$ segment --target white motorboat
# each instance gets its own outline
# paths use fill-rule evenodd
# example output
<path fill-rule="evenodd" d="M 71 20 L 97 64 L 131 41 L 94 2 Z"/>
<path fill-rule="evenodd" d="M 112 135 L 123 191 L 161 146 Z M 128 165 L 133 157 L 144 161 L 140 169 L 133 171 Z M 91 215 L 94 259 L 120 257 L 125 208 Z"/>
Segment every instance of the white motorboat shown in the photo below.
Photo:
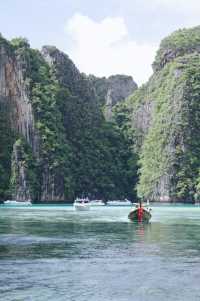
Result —
<path fill-rule="evenodd" d="M 11 200 L 8 200 L 4 201 L 4 204 L 7 205 L 22 205 L 20 206 L 24 205 L 22 206 L 27 205 L 31 205 L 32 204 L 31 201 L 27 200 L 28 201 L 19 201 Z"/>
<path fill-rule="evenodd" d="M 124 200 L 117 200 L 109 201 L 108 200 L 107 205 L 112 206 L 127 206 L 128 204 L 128 206 L 132 205 L 131 201 L 126 199 Z"/>
<path fill-rule="evenodd" d="M 90 209 L 90 205 L 89 200 L 88 198 L 84 199 L 81 199 L 77 198 L 74 202 L 74 209 L 77 211 L 89 211 Z"/>
<path fill-rule="evenodd" d="M 103 206 L 106 204 L 101 200 L 92 200 L 88 203 L 90 203 L 90 205 L 95 206 Z"/>

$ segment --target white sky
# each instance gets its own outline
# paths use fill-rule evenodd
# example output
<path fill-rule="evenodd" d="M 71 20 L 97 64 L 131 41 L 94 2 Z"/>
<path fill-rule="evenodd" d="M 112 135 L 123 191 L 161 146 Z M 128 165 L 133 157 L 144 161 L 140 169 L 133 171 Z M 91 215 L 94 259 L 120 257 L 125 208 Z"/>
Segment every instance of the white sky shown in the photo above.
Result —
<path fill-rule="evenodd" d="M 76 63 L 81 70 L 88 74 L 89 73 L 94 74 L 97 76 L 107 76 L 120 73 L 130 75 L 134 74 L 134 79 L 138 84 L 146 81 L 151 73 L 151 64 L 153 60 L 157 46 L 152 44 L 138 43 L 132 39 L 129 35 L 128 29 L 123 18 L 119 17 L 111 18 L 109 17 L 96 22 L 88 17 L 80 14 L 76 14 L 66 22 L 66 31 L 74 42 L 74 46 L 69 53 L 71 57 Z"/>
<path fill-rule="evenodd" d="M 0 32 L 8 39 L 19 36 L 27 37 L 34 48 L 40 48 L 44 45 L 54 45 L 68 54 L 83 73 L 92 73 L 98 76 L 108 76 L 114 74 L 125 74 L 132 75 L 135 81 L 139 84 L 144 83 L 152 73 L 151 65 L 160 42 L 163 38 L 175 30 L 181 28 L 195 26 L 200 24 L 200 0 L 85 0 L 5 0 L 0 1 Z"/>

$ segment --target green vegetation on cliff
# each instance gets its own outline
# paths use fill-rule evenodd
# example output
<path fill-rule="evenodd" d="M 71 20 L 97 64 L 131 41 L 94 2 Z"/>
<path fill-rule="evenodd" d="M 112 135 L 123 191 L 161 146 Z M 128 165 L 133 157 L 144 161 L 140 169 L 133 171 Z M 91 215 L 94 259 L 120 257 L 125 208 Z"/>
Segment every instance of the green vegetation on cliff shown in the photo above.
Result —
<path fill-rule="evenodd" d="M 180 200 L 193 201 L 195 196 L 199 195 L 200 146 L 199 134 L 200 126 L 200 105 L 199 101 L 200 89 L 200 57 L 199 53 L 200 37 L 200 29 L 198 27 L 193 29 L 177 31 L 163 41 L 157 54 L 154 66 L 155 71 L 153 75 L 146 84 L 137 91 L 121 106 L 116 109 L 116 120 L 118 121 L 120 115 L 123 111 L 127 111 L 126 119 L 122 129 L 132 140 L 133 150 L 139 154 L 139 183 L 137 187 L 138 195 L 145 198 L 150 198 L 156 200 Z"/>
<path fill-rule="evenodd" d="M 15 135 L 13 130 L 11 129 L 9 120 L 7 112 L 9 111 L 8 106 L 1 103 L 0 104 L 0 200 L 3 200 L 9 196 L 9 180 L 11 172 L 11 157 L 13 146 L 13 144 L 15 140 Z"/>
<path fill-rule="evenodd" d="M 153 65 L 154 70 L 161 70 L 164 65 L 172 60 L 177 57 L 184 56 L 185 54 L 189 54 L 195 52 L 200 52 L 200 26 L 195 27 L 187 29 L 181 29 L 174 32 L 169 36 L 162 40 L 154 62 Z"/>
<path fill-rule="evenodd" d="M 113 117 L 112 122 L 106 122 L 102 112 L 107 88 L 105 79 L 88 78 L 80 73 L 68 56 L 53 47 L 45 46 L 41 52 L 31 49 L 26 39 L 15 39 L 10 43 L 1 38 L 0 47 L 5 44 L 6 51 L 20 63 L 26 88 L 32 107 L 34 118 L 34 134 L 33 145 L 22 139 L 19 129 L 12 129 L 8 116 L 10 108 L 6 108 L 6 114 L 0 113 L 0 138 L 1 142 L 0 153 L 1 158 L 0 166 L 3 176 L 0 183 L 0 195 L 3 199 L 8 192 L 10 174 L 12 149 L 16 150 L 15 140 L 20 138 L 24 143 L 21 147 L 22 161 L 19 166 L 13 164 L 16 170 L 20 171 L 20 167 L 24 170 L 32 199 L 43 200 L 56 198 L 56 200 L 71 200 L 77 196 L 86 195 L 93 198 L 113 199 L 129 197 L 134 198 L 136 194 L 135 189 L 137 187 L 138 196 L 155 200 L 193 200 L 200 197 L 200 142 L 199 138 L 200 126 L 200 27 L 178 30 L 162 41 L 153 65 L 154 73 L 146 84 L 136 91 L 124 102 L 112 107 Z M 11 176 L 12 188 L 16 185 L 18 176 L 15 171 Z M 5 103 L 2 96 L 0 104 L 3 111 Z"/>
<path fill-rule="evenodd" d="M 73 197 L 77 196 L 86 195 L 97 198 L 112 199 L 130 197 L 134 197 L 135 193 L 132 184 L 135 179 L 136 171 L 129 162 L 134 160 L 127 141 L 123 135 L 114 124 L 106 122 L 101 110 L 101 104 L 96 96 L 94 92 L 94 88 L 89 80 L 84 75 L 80 73 L 66 55 L 60 52 L 55 48 L 44 47 L 45 55 L 49 54 L 53 64 L 52 70 L 62 88 L 59 92 L 62 96 L 58 104 L 60 112 L 62 112 L 62 118 L 67 142 L 71 150 L 70 164 L 71 184 L 71 188 L 73 188 Z"/>
<path fill-rule="evenodd" d="M 130 149 L 130 145 L 128 141 L 115 124 L 106 122 L 101 110 L 101 105 L 96 97 L 91 83 L 85 75 L 81 74 L 67 56 L 53 47 L 45 47 L 46 54 L 30 48 L 28 41 L 22 38 L 11 40 L 9 45 L 12 56 L 18 63 L 22 71 L 25 87 L 32 107 L 34 119 L 34 133 L 31 141 L 27 141 L 25 136 L 18 128 L 14 129 L 14 138 L 4 143 L 4 134 L 0 132 L 0 141 L 3 142 L 2 158 L 3 178 L 1 199 L 5 198 L 5 192 L 9 186 L 9 177 L 12 195 L 18 199 L 30 198 L 35 201 L 56 200 L 60 201 L 65 200 L 72 201 L 75 197 L 84 195 L 92 198 L 111 199 L 128 197 L 132 199 L 135 195 L 133 184 L 136 180 L 136 161 Z M 10 134 L 12 127 L 3 121 L 3 114 L 0 114 L 5 127 Z M 12 157 L 12 173 L 10 178 L 11 162 Z"/>
<path fill-rule="evenodd" d="M 4 102 L 4 96 L 0 96 L 0 201 L 3 200 L 9 196 L 9 180 L 11 172 L 11 157 L 13 146 L 13 144 L 15 140 L 15 134 L 12 128 L 11 129 L 10 116 L 10 111 L 9 104 Z M 3 38 L 1 34 L 0 35 L 0 47 L 2 47 L 12 55 L 12 48 L 7 40 Z M 1 65 L 0 63 L 0 67 L 1 69 Z"/>

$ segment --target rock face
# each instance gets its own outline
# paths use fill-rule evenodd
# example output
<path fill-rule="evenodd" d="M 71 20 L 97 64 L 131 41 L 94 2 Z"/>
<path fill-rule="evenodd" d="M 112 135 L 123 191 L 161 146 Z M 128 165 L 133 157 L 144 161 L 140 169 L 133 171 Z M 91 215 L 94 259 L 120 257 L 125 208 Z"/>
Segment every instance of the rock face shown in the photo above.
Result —
<path fill-rule="evenodd" d="M 36 153 L 37 147 L 37 133 L 36 133 L 32 106 L 30 101 L 28 85 L 24 78 L 25 67 L 23 57 L 14 54 L 14 51 L 7 41 L 0 37 L 0 106 L 1 118 L 6 119 L 8 136 L 6 141 L 1 140 L 2 148 L 6 147 L 6 143 L 11 144 L 7 155 L 11 157 L 11 146 L 14 142 L 16 135 L 21 135 L 32 148 L 34 153 Z M 23 166 L 19 162 L 16 147 L 13 147 L 13 156 L 16 166 L 19 164 L 18 168 L 20 185 L 18 185 L 19 191 L 16 188 L 16 199 L 24 200 L 30 197 L 29 189 L 25 179 Z M 2 162 L 6 159 L 3 155 Z M 6 151 L 2 149 L 2 153 L 6 153 Z M 10 167 L 9 163 L 6 168 Z"/>
<path fill-rule="evenodd" d="M 27 141 L 33 148 L 35 144 L 34 129 L 34 119 L 33 115 L 32 108 L 28 94 L 28 89 L 27 85 L 24 80 L 23 69 L 23 62 L 20 58 L 15 56 L 6 49 L 6 42 L 0 44 L 0 102 L 2 106 L 9 106 L 8 118 L 13 129 L 17 129 L 17 132 L 21 134 Z"/>
<path fill-rule="evenodd" d="M 173 33 L 168 37 L 167 37 L 161 42 L 160 47 L 157 53 L 153 66 L 154 71 L 158 71 L 162 69 L 167 63 L 171 62 L 175 59 L 179 57 L 182 57 L 187 54 L 198 53 L 200 53 L 200 42 L 199 38 L 200 34 L 200 26 L 196 26 L 198 27 L 188 29 L 184 29 L 178 30 Z"/>
<path fill-rule="evenodd" d="M 132 184 L 133 168 L 129 165 L 128 160 L 132 156 L 125 138 L 114 126 L 107 123 L 102 113 L 102 109 L 93 84 L 89 78 L 80 72 L 66 54 L 51 46 L 44 46 L 41 52 L 31 49 L 26 39 L 15 39 L 9 42 L 0 36 L 0 201 L 11 197 L 18 201 L 30 200 L 44 202 L 56 202 L 72 200 L 76 197 L 82 195 L 105 199 L 109 198 L 128 197 L 133 195 Z M 109 85 L 105 95 L 112 106 L 130 93 L 133 84 L 130 78 L 114 78 L 109 78 Z M 115 93 L 116 86 L 120 84 L 120 89 Z"/>
<path fill-rule="evenodd" d="M 27 175 L 28 171 L 26 164 L 26 162 L 24 156 L 24 150 L 19 140 L 17 141 L 16 141 L 13 147 L 12 160 L 12 172 L 13 180 L 14 182 L 12 183 L 14 188 L 12 192 L 12 198 L 17 201 L 23 202 L 24 201 L 30 201 L 31 199 L 30 187 L 29 183 L 28 174 Z"/>
<path fill-rule="evenodd" d="M 93 76 L 90 76 L 90 79 L 95 88 L 95 90 L 96 94 L 99 99 L 100 103 L 104 106 L 104 113 L 105 117 L 108 121 L 112 119 L 112 108 L 118 103 L 124 100 L 134 92 L 137 88 L 137 84 L 136 84 L 131 76 L 121 75 L 114 75 L 107 78 L 97 78 Z"/>
<path fill-rule="evenodd" d="M 140 167 L 139 173 L 140 177 L 137 189 L 139 196 L 158 201 L 193 201 L 199 195 L 200 147 L 199 137 L 200 125 L 200 107 L 199 103 L 200 87 L 200 56 L 199 52 L 200 48 L 200 26 L 192 29 L 186 29 L 177 31 L 162 41 L 161 46 L 157 53 L 155 61 L 153 65 L 154 69 L 154 74 L 145 85 L 136 91 L 118 110 L 119 115 L 124 111 L 128 112 L 126 123 L 123 127 L 132 137 L 133 147 L 140 157 L 139 163 Z"/>
<path fill-rule="evenodd" d="M 60 51 L 56 47 L 50 46 L 44 46 L 42 49 L 42 55 L 44 59 L 50 67 L 60 86 L 60 89 L 64 89 L 69 92 L 64 101 L 65 101 L 61 110 L 64 128 L 65 142 L 71 148 L 73 148 L 73 153 L 71 159 L 76 157 L 75 153 L 80 156 L 81 149 L 75 147 L 73 140 L 81 128 L 87 131 L 90 128 L 100 125 L 98 122 L 101 114 L 95 96 L 94 91 L 86 77 L 82 74 L 79 71 L 74 64 L 66 54 Z M 46 166 L 44 170 L 42 193 L 41 200 L 49 200 L 47 201 L 55 200 L 57 201 L 66 199 L 64 194 L 65 188 L 64 178 L 61 176 L 54 177 L 51 173 L 49 166 Z M 49 196 L 50 186 L 56 193 L 52 192 L 54 196 Z M 76 119 L 77 118 L 78 125 L 76 128 Z M 87 117 L 91 114 L 91 119 Z M 81 110 L 82 116 L 80 114 L 79 110 Z M 77 136 L 77 140 L 81 139 Z M 55 181 L 51 181 L 53 177 Z M 58 193 L 62 191 L 62 195 Z M 73 109 L 70 107 L 73 106 Z M 53 186 L 50 184 L 53 183 Z"/>
<path fill-rule="evenodd" d="M 40 52 L 31 48 L 26 39 L 16 39 L 9 42 L 0 36 L 0 201 L 12 197 L 19 201 L 29 200 L 47 202 L 72 200 L 78 196 L 87 196 L 97 199 L 135 198 L 133 191 L 139 176 L 137 188 L 138 196 L 158 201 L 193 201 L 200 198 L 200 104 L 199 100 L 200 90 L 200 27 L 177 31 L 162 41 L 153 64 L 154 73 L 147 83 L 139 89 L 131 77 L 118 75 L 107 78 L 88 77 L 80 72 L 66 54 L 51 46 L 45 46 Z M 139 165 L 139 173 L 136 172 Z"/>
<path fill-rule="evenodd" d="M 75 65 L 67 55 L 53 46 L 44 46 L 42 49 L 42 54 L 45 60 L 51 67 L 61 87 L 63 87 L 68 90 L 72 96 L 80 98 L 81 104 L 85 106 L 89 106 L 89 110 L 94 114 L 91 126 L 98 122 L 102 118 L 99 105 L 97 99 L 93 85 L 84 74 L 79 71 Z M 84 112 L 84 107 L 82 108 Z M 83 122 L 86 123 L 86 120 Z"/>
<path fill-rule="evenodd" d="M 63 122 L 66 140 L 69 146 L 72 150 L 71 159 L 71 173 L 74 174 L 72 187 L 75 184 L 75 195 L 89 194 L 102 199 L 102 192 L 104 197 L 111 198 L 115 195 L 126 194 L 130 195 L 132 190 L 131 186 L 135 179 L 131 179 L 131 175 L 136 171 L 134 166 L 129 174 L 129 168 L 127 160 L 128 159 L 127 152 L 132 157 L 123 135 L 115 132 L 116 130 L 113 126 L 108 125 L 102 113 L 102 101 L 99 96 L 103 94 L 98 94 L 93 80 L 80 72 L 66 54 L 51 46 L 45 46 L 42 50 L 43 57 L 50 66 L 61 87 L 70 93 L 65 98 L 64 104 L 61 108 Z M 122 76 L 114 76 L 107 80 L 107 84 L 100 79 L 100 85 L 104 92 L 104 98 L 108 93 L 112 98 L 112 106 L 123 98 L 132 91 L 131 87 L 136 86 L 130 77 Z M 114 90 L 120 84 L 120 89 L 115 95 Z M 126 167 L 122 167 L 125 162 Z M 107 91 L 104 91 L 106 86 Z M 119 157 L 126 155 L 125 157 Z"/>
<path fill-rule="evenodd" d="M 85 101 L 89 98 L 94 100 L 94 93 L 93 88 L 88 80 L 85 75 L 80 73 L 80 72 L 75 65 L 67 55 L 53 46 L 44 46 L 42 49 L 42 55 L 47 63 L 51 66 L 55 73 L 56 78 L 58 79 L 61 85 L 68 88 L 70 92 L 74 95 L 77 95 L 81 97 L 85 97 Z"/>

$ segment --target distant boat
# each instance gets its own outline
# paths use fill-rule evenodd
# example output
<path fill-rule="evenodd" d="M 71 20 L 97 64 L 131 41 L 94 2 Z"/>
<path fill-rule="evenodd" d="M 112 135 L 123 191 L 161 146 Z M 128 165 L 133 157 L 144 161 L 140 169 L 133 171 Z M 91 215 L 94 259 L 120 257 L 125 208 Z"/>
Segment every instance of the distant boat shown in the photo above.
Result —
<path fill-rule="evenodd" d="M 151 212 L 152 209 L 149 206 L 149 202 L 146 203 L 148 204 L 143 204 L 140 202 L 133 205 L 135 205 L 135 206 L 130 212 L 128 216 L 129 219 L 133 221 L 143 222 L 148 222 L 151 218 L 152 217 Z"/>
<path fill-rule="evenodd" d="M 29 201 L 19 201 L 11 200 L 7 200 L 3 202 L 5 203 L 3 204 L 8 205 L 31 205 L 32 204 L 31 201 L 27 200 Z"/>
<path fill-rule="evenodd" d="M 131 201 L 126 199 L 124 200 L 117 200 L 109 201 L 108 200 L 107 205 L 112 206 L 125 206 L 130 205 L 128 206 L 132 205 Z"/>
<path fill-rule="evenodd" d="M 92 200 L 88 203 L 90 203 L 90 205 L 95 206 L 103 206 L 106 204 L 101 200 Z"/>
<path fill-rule="evenodd" d="M 90 203 L 88 198 L 77 198 L 74 202 L 74 209 L 77 211 L 89 211 L 90 209 Z"/>

